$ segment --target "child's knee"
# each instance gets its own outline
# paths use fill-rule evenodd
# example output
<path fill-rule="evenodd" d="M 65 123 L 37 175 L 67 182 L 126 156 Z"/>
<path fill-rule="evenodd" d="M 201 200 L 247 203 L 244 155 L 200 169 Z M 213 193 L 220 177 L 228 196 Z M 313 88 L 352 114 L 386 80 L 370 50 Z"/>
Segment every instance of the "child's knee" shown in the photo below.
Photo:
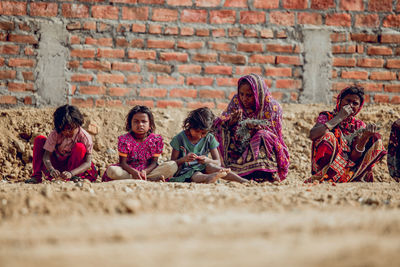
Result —
<path fill-rule="evenodd" d="M 114 180 L 123 179 L 127 179 L 131 178 L 129 173 L 122 169 L 121 167 L 117 166 L 110 166 L 107 170 L 106 172 L 108 177 L 109 177 Z"/>

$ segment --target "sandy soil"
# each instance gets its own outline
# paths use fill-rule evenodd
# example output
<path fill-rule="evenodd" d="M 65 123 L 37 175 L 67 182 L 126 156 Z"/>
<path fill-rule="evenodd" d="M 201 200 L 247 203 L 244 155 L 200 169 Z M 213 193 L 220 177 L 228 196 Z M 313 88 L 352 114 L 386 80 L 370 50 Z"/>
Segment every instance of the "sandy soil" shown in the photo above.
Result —
<path fill-rule="evenodd" d="M 103 183 L 77 183 L 56 181 L 37 185 L 28 185 L 18 182 L 27 179 L 31 172 L 32 142 L 34 137 L 40 134 L 48 135 L 52 128 L 52 109 L 34 109 L 0 110 L 0 176 L 3 180 L 0 184 L 0 266 L 69 266 L 73 265 L 120 266 L 267 266 L 400 266 L 398 252 L 400 248 L 400 186 L 389 178 L 385 159 L 375 167 L 375 177 L 379 182 L 373 184 L 315 185 L 305 185 L 301 182 L 310 175 L 310 142 L 307 135 L 319 111 L 332 109 L 321 105 L 284 105 L 284 134 L 291 156 L 291 165 L 288 179 L 282 183 L 242 184 L 221 182 L 213 185 L 161 183 L 130 181 Z M 124 133 L 125 116 L 128 109 L 103 109 L 82 109 L 86 119 L 85 127 L 93 132 L 95 165 L 103 172 L 106 166 L 117 161 L 116 144 L 117 136 Z M 158 132 L 164 136 L 166 146 L 162 159 L 167 160 L 171 151 L 168 143 L 179 130 L 187 111 L 174 109 L 154 110 Z M 385 145 L 388 139 L 391 123 L 400 117 L 400 106 L 366 106 L 359 116 L 362 120 L 379 123 Z"/>

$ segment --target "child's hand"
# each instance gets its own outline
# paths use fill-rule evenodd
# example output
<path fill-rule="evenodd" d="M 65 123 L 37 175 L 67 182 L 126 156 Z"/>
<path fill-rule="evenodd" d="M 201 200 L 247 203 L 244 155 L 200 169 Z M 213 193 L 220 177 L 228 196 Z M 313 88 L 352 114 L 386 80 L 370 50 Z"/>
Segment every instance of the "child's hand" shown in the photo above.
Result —
<path fill-rule="evenodd" d="M 141 179 L 143 180 L 147 180 L 147 175 L 145 170 L 142 170 L 140 173 Z"/>
<path fill-rule="evenodd" d="M 71 179 L 72 177 L 72 173 L 68 171 L 65 171 L 61 173 L 61 178 L 66 179 Z"/>
<path fill-rule="evenodd" d="M 202 155 L 197 157 L 197 161 L 201 164 L 206 164 L 208 160 L 208 157 L 204 156 L 206 155 Z"/>
<path fill-rule="evenodd" d="M 51 177 L 56 178 L 60 177 L 61 174 L 60 171 L 54 168 L 51 168 L 49 172 Z"/>
<path fill-rule="evenodd" d="M 133 169 L 133 173 L 131 173 L 133 179 L 142 180 L 142 173 L 140 171 Z"/>
<path fill-rule="evenodd" d="M 186 162 L 190 162 L 195 161 L 198 157 L 196 154 L 191 152 L 191 153 L 188 154 L 184 157 L 185 161 Z"/>

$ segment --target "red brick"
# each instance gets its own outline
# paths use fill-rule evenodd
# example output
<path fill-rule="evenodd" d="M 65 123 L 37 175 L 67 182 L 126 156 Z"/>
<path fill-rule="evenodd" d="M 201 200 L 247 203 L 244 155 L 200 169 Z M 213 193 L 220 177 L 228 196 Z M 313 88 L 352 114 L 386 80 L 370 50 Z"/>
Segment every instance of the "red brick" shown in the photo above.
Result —
<path fill-rule="evenodd" d="M 384 71 L 380 72 L 371 72 L 370 79 L 373 80 L 396 80 L 397 76 L 396 77 L 396 72 Z"/>
<path fill-rule="evenodd" d="M 0 30 L 9 31 L 15 30 L 14 29 L 15 27 L 14 22 L 8 21 L 0 21 Z"/>
<path fill-rule="evenodd" d="M 286 79 L 282 80 L 277 80 L 276 83 L 276 88 L 289 89 L 298 89 L 302 88 L 302 82 L 301 80 L 297 80 Z"/>
<path fill-rule="evenodd" d="M 238 79 L 236 78 L 216 78 L 217 87 L 218 86 L 229 86 L 229 87 L 233 86 L 237 86 L 237 83 Z"/>
<path fill-rule="evenodd" d="M 236 67 L 236 75 L 247 75 L 251 73 L 253 73 L 257 74 L 262 75 L 262 68 L 258 66 L 250 66 L 246 67 Z"/>
<path fill-rule="evenodd" d="M 288 45 L 274 44 L 267 44 L 266 50 L 271 52 L 282 53 L 295 53 L 296 51 L 296 46 L 292 45 Z"/>
<path fill-rule="evenodd" d="M 145 33 L 146 31 L 146 25 L 142 24 L 132 24 L 132 32 L 139 33 Z"/>
<path fill-rule="evenodd" d="M 197 10 L 185 9 L 181 11 L 181 22 L 186 23 L 206 23 L 207 21 L 207 11 L 205 10 Z"/>
<path fill-rule="evenodd" d="M 79 30 L 82 29 L 82 26 L 80 22 L 76 21 L 72 22 L 71 22 L 67 24 L 66 29 L 71 31 L 75 30 Z"/>
<path fill-rule="evenodd" d="M 332 42 L 343 42 L 347 40 L 347 38 L 348 34 L 346 33 L 332 33 L 330 36 Z"/>
<path fill-rule="evenodd" d="M 140 91 L 139 95 L 142 97 L 166 97 L 167 93 L 167 91 L 166 89 L 156 88 L 141 88 Z"/>
<path fill-rule="evenodd" d="M 124 83 L 125 77 L 124 75 L 116 74 L 98 74 L 97 77 L 97 81 L 100 83 Z"/>
<path fill-rule="evenodd" d="M 258 33 L 256 29 L 245 29 L 244 32 L 244 36 L 247 37 L 258 37 Z"/>
<path fill-rule="evenodd" d="M 17 98 L 14 96 L 5 95 L 1 95 L 0 98 L 0 104 L 17 104 Z"/>
<path fill-rule="evenodd" d="M 210 34 L 208 29 L 196 29 L 196 36 L 200 36 L 202 37 L 209 36 Z"/>
<path fill-rule="evenodd" d="M 125 102 L 127 103 L 126 104 L 133 107 L 133 106 L 138 105 L 142 105 L 152 108 L 154 107 L 154 101 L 150 100 L 129 100 Z"/>
<path fill-rule="evenodd" d="M 167 35 L 178 35 L 179 33 L 179 28 L 177 27 L 166 27 L 164 31 L 164 34 Z"/>
<path fill-rule="evenodd" d="M 383 26 L 385 27 L 389 27 L 398 28 L 400 27 L 400 14 L 391 14 L 393 15 L 388 15 L 384 18 L 383 22 Z"/>
<path fill-rule="evenodd" d="M 202 98 L 219 98 L 217 99 L 225 98 L 225 92 L 221 90 L 200 90 L 199 93 L 199 97 Z"/>
<path fill-rule="evenodd" d="M 295 16 L 296 15 L 292 12 L 288 12 L 272 11 L 274 12 L 270 12 L 270 23 L 279 25 L 290 26 L 294 26 Z"/>
<path fill-rule="evenodd" d="M 219 102 L 218 104 L 217 102 L 217 109 L 222 110 L 226 110 L 228 106 L 228 103 L 223 103 Z"/>
<path fill-rule="evenodd" d="M 125 20 L 148 20 L 149 7 L 122 7 L 122 19 Z"/>
<path fill-rule="evenodd" d="M 383 67 L 384 61 L 383 59 L 364 58 L 359 58 L 357 61 L 357 66 L 360 67 L 376 68 L 380 68 Z"/>
<path fill-rule="evenodd" d="M 266 9 L 274 9 L 279 7 L 279 0 L 267 0 L 269 1 L 261 0 L 254 0 L 254 6 L 255 8 Z"/>
<path fill-rule="evenodd" d="M 396 43 L 400 44 L 400 35 L 398 34 L 383 34 L 381 37 L 381 43 Z"/>
<path fill-rule="evenodd" d="M 390 101 L 390 103 L 395 104 L 400 104 L 400 96 L 396 95 L 394 97 L 393 95 Z"/>
<path fill-rule="evenodd" d="M 180 76 L 176 78 L 171 76 L 157 76 L 157 83 L 161 85 L 183 85 L 184 83 L 184 77 Z"/>
<path fill-rule="evenodd" d="M 200 74 L 201 72 L 202 67 L 199 65 L 179 65 L 178 68 L 178 72 L 181 73 L 189 73 Z"/>
<path fill-rule="evenodd" d="M 98 95 L 104 95 L 105 93 L 105 87 L 99 86 L 81 86 L 80 85 L 79 90 L 81 94 Z"/>
<path fill-rule="evenodd" d="M 246 63 L 246 57 L 242 55 L 234 54 L 225 55 L 227 54 L 221 54 L 219 58 L 222 63 L 240 64 L 242 65 Z"/>
<path fill-rule="evenodd" d="M 332 53 L 335 54 L 348 54 L 355 53 L 356 51 L 356 46 L 354 45 L 334 45 L 336 46 L 332 46 Z"/>
<path fill-rule="evenodd" d="M 352 33 L 351 35 L 351 39 L 352 41 L 361 42 L 367 42 L 374 43 L 378 41 L 377 35 L 370 34 L 358 33 Z"/>
<path fill-rule="evenodd" d="M 32 91 L 34 90 L 34 86 L 33 83 L 15 83 L 9 82 L 8 85 L 8 89 L 9 91 L 18 92 L 28 91 Z"/>
<path fill-rule="evenodd" d="M 221 43 L 213 42 L 209 42 L 210 49 L 220 51 L 229 51 L 233 50 L 231 49 L 231 45 L 228 43 Z"/>
<path fill-rule="evenodd" d="M 124 58 L 125 56 L 125 51 L 122 49 L 99 49 L 97 55 L 97 57 L 102 58 Z"/>
<path fill-rule="evenodd" d="M 187 108 L 194 109 L 200 108 L 203 107 L 207 107 L 211 109 L 214 109 L 215 108 L 215 104 L 212 102 L 191 102 L 187 103 Z"/>
<path fill-rule="evenodd" d="M 129 50 L 128 53 L 128 58 L 133 59 L 131 58 L 136 59 L 153 60 L 156 58 L 156 52 L 152 50 Z"/>
<path fill-rule="evenodd" d="M 74 82 L 88 82 L 93 80 L 93 76 L 90 74 L 73 74 L 71 77 L 71 81 Z"/>
<path fill-rule="evenodd" d="M 188 77 L 186 83 L 187 85 L 202 86 L 210 86 L 212 85 L 214 80 L 213 78 L 205 77 Z"/>
<path fill-rule="evenodd" d="M 167 73 L 171 73 L 171 66 L 167 65 L 157 64 L 147 63 L 147 70 L 151 72 L 158 72 Z"/>
<path fill-rule="evenodd" d="M 28 4 L 24 2 L 4 1 L 0 1 L 0 14 L 5 15 L 17 15 L 15 16 L 22 15 L 26 15 L 27 5 Z"/>
<path fill-rule="evenodd" d="M 174 41 L 162 40 L 148 40 L 147 46 L 149 47 L 147 48 L 162 48 L 169 49 L 174 48 L 175 44 L 175 42 Z"/>
<path fill-rule="evenodd" d="M 388 59 L 387 62 L 386 67 L 389 68 L 395 68 L 400 69 L 400 59 Z"/>
<path fill-rule="evenodd" d="M 357 45 L 356 48 L 357 53 L 362 54 L 364 53 L 364 46 L 362 45 Z"/>
<path fill-rule="evenodd" d="M 308 4 L 308 0 L 282 0 L 282 2 L 283 8 L 292 9 L 306 9 Z"/>
<path fill-rule="evenodd" d="M 195 89 L 172 89 L 171 91 L 170 89 L 169 96 L 172 97 L 177 97 L 192 98 L 196 98 L 197 96 L 197 90 Z"/>
<path fill-rule="evenodd" d="M 276 59 L 276 64 L 281 64 L 296 65 L 300 65 L 302 64 L 300 58 L 297 56 L 277 56 Z"/>
<path fill-rule="evenodd" d="M 130 46 L 130 47 L 137 48 L 143 48 L 144 46 L 144 40 L 142 39 L 133 39 L 132 41 L 131 39 Z"/>
<path fill-rule="evenodd" d="M 68 68 L 73 69 L 78 68 L 80 64 L 80 62 L 76 60 L 75 60 L 68 62 Z"/>
<path fill-rule="evenodd" d="M 92 17 L 94 18 L 107 19 L 111 19 L 115 20 L 118 19 L 119 13 L 119 8 L 115 6 L 105 5 L 101 5 L 97 6 L 92 6 Z"/>
<path fill-rule="evenodd" d="M 19 23 L 19 25 L 18 25 L 20 30 L 23 31 L 27 31 L 27 32 L 31 31 L 31 27 L 26 23 Z"/>
<path fill-rule="evenodd" d="M 163 5 L 165 2 L 165 0 L 138 0 L 138 3 L 141 4 L 150 4 Z"/>
<path fill-rule="evenodd" d="M 97 99 L 95 105 L 99 107 L 103 106 L 114 107 L 122 107 L 123 105 L 122 101 L 120 100 L 112 100 L 106 99 L 108 100 L 101 99 Z"/>
<path fill-rule="evenodd" d="M 194 29 L 190 27 L 184 27 L 182 28 L 181 29 L 181 33 L 179 33 L 183 36 L 190 36 L 194 35 Z"/>
<path fill-rule="evenodd" d="M 233 10 L 213 10 L 215 11 L 210 11 L 210 23 L 213 24 L 234 24 L 236 20 L 236 12 Z"/>
<path fill-rule="evenodd" d="M 20 35 L 10 34 L 9 36 L 9 40 L 10 42 L 21 43 L 36 44 L 39 42 L 36 39 L 36 37 L 31 35 Z"/>
<path fill-rule="evenodd" d="M 275 56 L 269 55 L 259 55 L 255 54 L 257 55 L 252 55 L 249 59 L 249 63 L 261 63 L 259 64 L 275 63 Z"/>
<path fill-rule="evenodd" d="M 214 54 L 195 54 L 192 58 L 192 60 L 196 61 L 205 62 L 216 62 L 217 58 L 217 54 L 213 53 Z"/>
<path fill-rule="evenodd" d="M 158 100 L 160 101 L 157 101 L 157 107 L 160 108 L 169 108 L 167 107 L 176 108 L 182 108 L 183 106 L 183 102 L 181 101 L 162 100 Z"/>
<path fill-rule="evenodd" d="M 162 32 L 162 26 L 160 25 L 150 25 L 149 28 L 149 33 L 154 34 L 161 34 Z"/>
<path fill-rule="evenodd" d="M 157 8 L 153 8 L 152 13 L 152 20 L 155 21 L 168 22 L 177 21 L 178 17 L 178 10 L 169 9 Z"/>
<path fill-rule="evenodd" d="M 370 46 L 369 48 L 368 46 L 367 53 L 369 55 L 392 55 L 393 52 L 391 48 L 387 47 L 379 46 Z"/>
<path fill-rule="evenodd" d="M 241 11 L 240 14 L 240 24 L 261 24 L 265 23 L 266 19 L 266 16 L 264 12 L 256 11 Z"/>
<path fill-rule="evenodd" d="M 192 0 L 167 0 L 167 4 L 173 6 L 192 6 Z"/>
<path fill-rule="evenodd" d="M 193 42 L 183 41 L 179 41 L 177 42 L 177 46 L 178 48 L 189 49 L 198 49 L 203 48 L 204 44 L 203 42 L 199 41 Z"/>
<path fill-rule="evenodd" d="M 92 31 L 96 30 L 96 22 L 94 21 L 86 21 L 85 23 L 84 21 L 83 28 L 83 29 L 87 30 L 91 30 Z"/>
<path fill-rule="evenodd" d="M 228 31 L 228 36 L 231 37 L 237 37 L 242 36 L 242 30 L 239 28 L 229 28 Z"/>
<path fill-rule="evenodd" d="M 356 59 L 352 58 L 340 58 L 336 57 L 334 58 L 333 59 L 333 66 L 342 67 L 354 67 L 356 63 Z"/>
<path fill-rule="evenodd" d="M 27 105 L 32 105 L 33 104 L 33 100 L 32 97 L 30 97 L 26 96 L 24 99 L 24 104 Z"/>
<path fill-rule="evenodd" d="M 85 5 L 79 4 L 62 4 L 62 14 L 64 17 L 71 18 L 88 18 L 89 16 L 89 7 Z"/>
<path fill-rule="evenodd" d="M 387 95 L 376 94 L 375 96 L 374 94 L 374 102 L 377 103 L 388 103 L 389 101 L 389 96 Z"/>
<path fill-rule="evenodd" d="M 332 78 L 337 78 L 338 76 L 338 74 L 336 70 L 332 70 Z"/>
<path fill-rule="evenodd" d="M 112 38 L 102 38 L 96 39 L 91 37 L 87 37 L 85 40 L 85 44 L 91 45 L 106 46 L 110 47 L 113 46 L 113 42 Z"/>
<path fill-rule="evenodd" d="M 381 92 L 383 87 L 383 85 L 382 84 L 374 83 L 361 83 L 360 86 L 362 86 L 366 92 Z"/>
<path fill-rule="evenodd" d="M 242 8 L 246 8 L 248 7 L 247 2 L 247 0 L 225 0 L 224 7 L 231 7 Z"/>
<path fill-rule="evenodd" d="M 10 60 L 9 58 L 8 65 L 11 67 L 34 67 L 36 63 L 35 60 L 29 59 L 15 58 L 11 58 Z"/>
<path fill-rule="evenodd" d="M 311 0 L 311 8 L 314 9 L 328 9 L 336 7 L 335 0 Z"/>
<path fill-rule="evenodd" d="M 396 47 L 398 48 L 395 48 L 395 55 L 400 55 L 400 47 Z"/>
<path fill-rule="evenodd" d="M 14 70 L 0 70 L 0 80 L 7 79 L 15 79 L 16 75 L 16 71 Z"/>
<path fill-rule="evenodd" d="M 1 45 L 0 48 L 0 54 L 19 54 L 19 46 L 13 45 Z"/>
<path fill-rule="evenodd" d="M 188 60 L 188 54 L 186 53 L 168 52 L 164 52 L 166 53 L 161 52 L 160 55 L 160 60 L 167 61 L 172 61 L 187 62 Z"/>
<path fill-rule="evenodd" d="M 24 51 L 25 55 L 29 56 L 36 55 L 35 50 L 31 47 L 25 47 L 25 53 Z"/>
<path fill-rule="evenodd" d="M 88 69 L 93 69 L 98 70 L 107 71 L 111 70 L 111 63 L 109 62 L 91 61 L 86 61 L 82 63 L 83 67 L 83 68 Z"/>
<path fill-rule="evenodd" d="M 93 107 L 94 104 L 93 99 L 86 99 L 72 98 L 71 100 L 71 104 L 79 107 L 87 107 L 85 108 Z"/>
<path fill-rule="evenodd" d="M 29 71 L 27 72 L 22 72 L 22 73 L 24 80 L 33 81 L 35 77 L 34 76 L 33 72 Z"/>
<path fill-rule="evenodd" d="M 261 43 L 238 43 L 237 49 L 238 51 L 249 52 L 263 52 L 263 47 Z"/>
<path fill-rule="evenodd" d="M 318 25 L 322 25 L 322 15 L 317 13 L 309 13 L 303 12 L 299 12 L 297 13 L 298 23 L 301 24 Z"/>
<path fill-rule="evenodd" d="M 326 21 L 326 25 L 331 26 L 351 27 L 351 15 L 349 14 L 341 14 L 335 13 L 333 14 L 327 14 Z"/>
<path fill-rule="evenodd" d="M 81 42 L 80 37 L 75 35 L 71 36 L 70 37 L 70 44 L 80 44 Z"/>
<path fill-rule="evenodd" d="M 260 37 L 265 38 L 272 38 L 274 37 L 273 32 L 271 29 L 262 29 L 260 32 Z"/>
<path fill-rule="evenodd" d="M 204 71 L 206 75 L 207 74 L 216 74 L 227 75 L 231 75 L 232 73 L 232 67 L 228 66 L 206 66 Z"/>
<path fill-rule="evenodd" d="M 281 39 L 286 39 L 288 37 L 285 30 L 280 30 L 282 31 L 277 31 L 276 34 L 276 38 Z"/>
<path fill-rule="evenodd" d="M 368 79 L 368 72 L 364 71 L 342 71 L 341 78 L 346 79 L 355 79 L 364 80 Z"/>
<path fill-rule="evenodd" d="M 364 9 L 364 5 L 363 0 L 340 0 L 340 8 L 341 10 L 354 11 L 363 11 Z"/>
<path fill-rule="evenodd" d="M 221 1 L 222 0 L 195 0 L 195 5 L 198 7 L 216 7 L 220 5 Z"/>
<path fill-rule="evenodd" d="M 109 89 L 109 95 L 112 96 L 125 96 L 129 94 L 129 92 L 133 89 L 129 88 L 125 88 L 114 87 L 110 88 Z"/>
<path fill-rule="evenodd" d="M 400 84 L 385 84 L 384 86 L 384 90 L 385 92 L 400 93 Z"/>
<path fill-rule="evenodd" d="M 290 68 L 279 68 L 267 67 L 266 70 L 266 76 L 284 76 L 288 77 L 292 76 L 292 69 Z"/>
<path fill-rule="evenodd" d="M 138 75 L 131 75 L 127 76 L 127 83 L 130 84 L 141 84 L 142 82 L 142 76 Z"/>
<path fill-rule="evenodd" d="M 358 27 L 378 27 L 380 22 L 379 21 L 379 15 L 377 14 L 359 14 L 361 15 L 356 15 L 355 26 Z"/>
<path fill-rule="evenodd" d="M 91 49 L 73 49 L 70 54 L 71 57 L 88 58 L 94 58 L 95 56 L 95 50 Z"/>
<path fill-rule="evenodd" d="M 57 16 L 58 12 L 58 5 L 59 4 L 55 3 L 34 2 L 30 3 L 30 15 L 33 16 L 52 17 Z"/>
<path fill-rule="evenodd" d="M 369 0 L 368 5 L 368 10 L 373 11 L 392 11 L 393 8 L 392 3 L 394 1 L 390 0 Z"/>
<path fill-rule="evenodd" d="M 112 65 L 112 70 L 121 71 L 139 72 L 140 72 L 141 69 L 139 64 L 135 63 L 125 62 L 113 62 Z"/>

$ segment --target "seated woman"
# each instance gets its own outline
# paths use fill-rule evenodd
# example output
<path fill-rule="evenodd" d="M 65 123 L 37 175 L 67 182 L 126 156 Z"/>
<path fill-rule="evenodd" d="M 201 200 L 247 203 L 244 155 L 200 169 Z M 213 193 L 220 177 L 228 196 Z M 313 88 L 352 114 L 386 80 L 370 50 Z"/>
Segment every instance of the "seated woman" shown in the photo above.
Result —
<path fill-rule="evenodd" d="M 387 163 L 389 172 L 392 178 L 396 180 L 398 183 L 400 180 L 400 149 L 399 145 L 400 137 L 400 119 L 397 120 L 397 121 L 392 124 L 389 142 L 388 149 Z"/>
<path fill-rule="evenodd" d="M 321 181 L 329 181 L 345 183 L 358 181 L 373 182 L 373 177 L 372 168 L 376 162 L 380 160 L 386 153 L 380 135 L 376 132 L 377 128 L 375 124 L 369 124 L 366 126 L 364 122 L 355 118 L 360 111 L 364 103 L 364 89 L 358 85 L 353 85 L 342 90 L 337 97 L 336 107 L 333 112 L 321 112 L 317 118 L 315 126 L 311 129 L 309 137 L 313 141 L 312 146 L 312 177 L 306 180 L 306 182 Z"/>
<path fill-rule="evenodd" d="M 218 149 L 225 167 L 230 169 L 242 177 L 250 180 L 263 181 L 281 181 L 285 179 L 288 172 L 289 160 L 289 155 L 287 147 L 283 140 L 282 131 L 282 111 L 279 104 L 271 95 L 263 79 L 259 75 L 252 74 L 240 78 L 238 82 L 238 91 L 229 104 L 226 111 L 218 118 L 214 121 L 215 135 L 220 144 Z"/>

